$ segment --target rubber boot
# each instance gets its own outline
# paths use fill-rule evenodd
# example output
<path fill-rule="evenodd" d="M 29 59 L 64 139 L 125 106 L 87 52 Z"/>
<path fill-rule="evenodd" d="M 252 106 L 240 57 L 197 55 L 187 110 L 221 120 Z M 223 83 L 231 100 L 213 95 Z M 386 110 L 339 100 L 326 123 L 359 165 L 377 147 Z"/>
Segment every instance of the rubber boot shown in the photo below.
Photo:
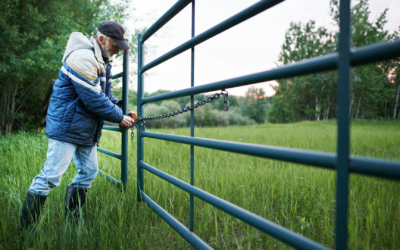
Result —
<path fill-rule="evenodd" d="M 85 188 L 80 188 L 69 186 L 67 186 L 65 197 L 65 212 L 66 220 L 70 220 L 75 222 L 76 223 L 80 221 L 78 220 L 82 220 L 82 222 L 85 222 L 85 219 L 81 217 L 81 210 L 86 201 L 86 195 L 89 189 Z"/>
<path fill-rule="evenodd" d="M 28 229 L 31 224 L 32 223 L 36 222 L 39 217 L 41 212 L 41 208 L 44 206 L 47 195 L 43 195 L 35 194 L 31 192 L 28 191 L 27 194 L 26 198 L 24 202 L 20 216 L 20 224 L 19 231 L 22 231 Z"/>

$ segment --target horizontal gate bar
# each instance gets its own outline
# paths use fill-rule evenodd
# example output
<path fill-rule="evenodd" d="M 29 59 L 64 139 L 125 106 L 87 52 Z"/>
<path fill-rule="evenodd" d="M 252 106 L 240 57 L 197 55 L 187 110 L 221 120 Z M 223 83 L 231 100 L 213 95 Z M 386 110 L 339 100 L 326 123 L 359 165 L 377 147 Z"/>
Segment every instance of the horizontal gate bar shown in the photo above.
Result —
<path fill-rule="evenodd" d="M 113 126 L 103 126 L 103 129 L 106 130 L 120 132 L 122 132 L 121 128 Z"/>
<path fill-rule="evenodd" d="M 142 105 L 151 102 L 159 101 L 174 98 L 192 95 L 224 89 L 246 85 L 279 79 L 303 75 L 337 69 L 338 53 L 333 53 L 328 55 L 305 60 L 266 71 L 221 81 L 194 87 L 159 95 L 142 99 Z M 383 44 L 367 46 L 353 50 L 352 55 L 352 66 L 356 66 L 372 62 L 400 57 L 400 41 L 394 42 Z"/>
<path fill-rule="evenodd" d="M 112 76 L 112 79 L 115 79 L 123 77 L 123 72 L 121 72 Z"/>
<path fill-rule="evenodd" d="M 192 232 L 180 222 L 150 198 L 142 191 L 141 192 L 141 197 L 144 202 L 151 208 L 165 221 L 177 232 L 189 243 L 196 249 L 213 249 L 211 247 L 195 234 Z"/>
<path fill-rule="evenodd" d="M 170 141 L 187 144 L 209 148 L 250 155 L 291 162 L 327 168 L 330 169 L 335 169 L 336 159 L 336 155 L 332 153 L 326 153 L 303 150 L 269 146 L 235 142 L 191 137 L 148 132 L 142 131 L 139 136 L 145 137 Z"/>
<path fill-rule="evenodd" d="M 99 151 L 108 155 L 116 158 L 121 159 L 121 155 L 115 153 L 104 149 L 102 148 L 97 147 L 97 151 Z"/>
<path fill-rule="evenodd" d="M 145 65 L 141 68 L 141 74 L 148 70 L 173 57 L 219 34 L 240 23 L 246 20 L 283 1 L 284 0 L 263 0 L 253 5 L 231 17 L 188 41 L 163 55 L 149 63 Z"/>
<path fill-rule="evenodd" d="M 195 196 L 201 199 L 227 213 L 268 234 L 298 249 L 330 249 L 315 242 L 289 230 L 281 226 L 267 220 L 242 208 L 224 200 L 205 191 L 191 185 L 157 169 L 141 161 L 140 166 L 148 171 Z"/>
<path fill-rule="evenodd" d="M 350 161 L 349 165 L 350 167 L 350 171 L 356 173 L 370 175 L 374 176 L 400 180 L 400 162 L 392 161 L 381 160 L 369 158 L 359 157 L 350 157 Z"/>
<path fill-rule="evenodd" d="M 111 176 L 99 169 L 98 174 L 99 172 L 99 175 L 103 177 L 107 180 L 109 181 L 116 186 L 120 188 L 122 188 L 122 183 L 114 178 L 114 177 Z"/>
<path fill-rule="evenodd" d="M 331 169 L 336 169 L 336 154 L 312 151 L 260 145 L 227 141 L 191 137 L 148 132 L 143 131 L 139 134 L 143 137 L 165 140 L 192 145 L 209 148 L 238 153 L 285 161 L 302 164 L 309 165 Z M 400 179 L 400 162 L 392 161 L 388 161 L 370 158 L 356 157 L 353 156 L 349 157 L 350 163 L 350 171 L 354 173 L 370 175 L 392 179 Z"/>
<path fill-rule="evenodd" d="M 384 43 L 379 44 L 360 47 L 356 49 L 351 50 L 351 58 L 350 58 L 352 66 L 356 66 L 375 62 L 390 59 L 396 58 L 400 56 L 400 40 Z"/>
<path fill-rule="evenodd" d="M 191 0 L 180 0 L 174 5 L 160 18 L 148 29 L 146 31 L 143 35 L 142 38 L 142 44 L 158 30 L 162 27 L 170 20 L 175 16 L 190 3 L 193 1 Z"/>

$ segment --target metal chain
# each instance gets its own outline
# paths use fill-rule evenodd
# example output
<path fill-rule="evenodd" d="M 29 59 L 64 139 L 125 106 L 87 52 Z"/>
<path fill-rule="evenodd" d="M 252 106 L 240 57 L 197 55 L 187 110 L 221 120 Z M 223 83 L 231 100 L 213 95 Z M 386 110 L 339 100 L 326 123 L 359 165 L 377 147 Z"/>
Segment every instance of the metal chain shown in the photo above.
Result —
<path fill-rule="evenodd" d="M 134 127 L 139 123 L 143 121 L 150 120 L 162 119 L 181 114 L 185 113 L 183 112 L 191 111 L 207 103 L 211 103 L 213 100 L 218 99 L 222 95 L 224 96 L 223 111 L 228 111 L 229 110 L 229 106 L 228 93 L 226 90 L 222 90 L 221 93 L 217 93 L 197 103 L 175 111 L 156 116 L 144 117 L 138 117 L 134 123 L 127 128 L 132 130 L 131 131 L 131 139 L 133 142 L 134 136 Z"/>

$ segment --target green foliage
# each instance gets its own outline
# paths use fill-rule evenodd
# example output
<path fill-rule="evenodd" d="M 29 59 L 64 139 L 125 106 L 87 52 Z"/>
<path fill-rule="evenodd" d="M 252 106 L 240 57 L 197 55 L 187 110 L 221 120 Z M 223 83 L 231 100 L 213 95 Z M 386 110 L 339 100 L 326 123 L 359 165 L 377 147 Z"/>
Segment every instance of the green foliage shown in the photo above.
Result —
<path fill-rule="evenodd" d="M 325 72 L 278 80 L 279 86 L 275 87 L 276 94 L 271 101 L 271 107 L 268 121 L 278 123 L 335 118 L 337 114 L 337 71 L 332 72 Z M 395 93 L 400 83 L 398 76 L 398 70 L 400 61 L 396 59 L 357 67 L 351 70 L 352 89 L 352 99 L 351 114 L 352 118 L 373 119 L 390 117 L 391 110 L 396 109 L 396 102 Z M 285 36 L 285 42 L 282 46 L 279 61 L 283 65 L 336 52 L 338 41 L 338 33 L 329 31 L 323 27 L 316 28 L 314 21 L 310 21 L 304 25 L 300 23 L 292 23 Z M 370 14 L 367 0 L 358 0 L 352 10 L 352 47 L 358 47 L 380 42 L 388 42 L 398 39 L 398 33 L 389 34 L 384 28 L 387 10 L 380 14 L 376 21 L 372 23 L 367 20 Z M 338 27 L 338 1 L 331 0 L 331 17 Z"/>
<path fill-rule="evenodd" d="M 166 101 L 162 101 L 161 105 L 159 106 L 164 107 L 168 110 L 170 110 L 169 112 L 177 110 L 182 108 L 179 104 L 179 103 L 173 100 L 164 100 Z"/>
<path fill-rule="evenodd" d="M 286 106 L 285 108 L 285 103 L 281 96 L 277 95 L 274 95 L 271 102 L 274 104 L 270 106 L 269 112 L 267 114 L 267 118 L 268 122 L 273 123 L 285 123 L 294 122 L 294 120 L 290 111 Z"/>
<path fill-rule="evenodd" d="M 400 82 L 395 83 L 392 79 L 396 76 L 390 73 L 394 71 L 399 67 L 400 59 L 370 64 L 354 68 L 352 71 L 353 76 L 352 87 L 352 94 L 353 104 L 351 108 L 353 118 L 366 118 L 368 119 L 381 117 L 386 118 L 390 117 L 388 110 L 392 110 L 395 100 L 395 91 Z M 389 42 L 399 38 L 397 32 L 391 34 L 383 28 L 387 22 L 386 18 L 387 8 L 378 16 L 374 22 L 367 21 L 370 14 L 369 6 L 367 0 L 360 0 L 352 9 L 352 43 L 353 47 L 357 47 L 384 42 Z M 336 4 L 333 11 L 337 12 L 337 6 Z"/>
<path fill-rule="evenodd" d="M 129 89 L 128 94 L 128 108 L 131 112 L 132 111 L 136 110 L 137 102 L 137 92 Z M 112 88 L 113 95 L 119 100 L 122 100 L 122 88 Z M 113 84 L 114 86 L 114 83 Z"/>
<path fill-rule="evenodd" d="M 195 126 L 202 127 L 210 127 L 234 125 L 246 125 L 253 124 L 255 121 L 248 117 L 242 116 L 237 108 L 233 107 L 229 112 L 226 112 L 221 110 L 213 109 L 212 105 L 206 104 L 195 109 L 194 114 L 195 122 Z M 185 113 L 167 118 L 148 121 L 146 123 L 146 127 L 151 128 L 176 128 L 190 126 L 191 112 L 187 112 Z M 174 111 L 190 105 L 190 101 L 182 106 L 176 100 L 167 100 L 162 102 L 159 106 L 155 104 L 147 104 L 144 109 L 145 116 L 156 116 Z M 199 100 L 195 100 L 196 104 Z"/>
<path fill-rule="evenodd" d="M 46 159 L 48 138 L 42 133 L 17 133 L 7 137 L 0 137 L 0 231 L 0 249 L 165 249 L 189 249 L 188 243 L 144 203 L 136 201 L 136 141 L 129 141 L 128 164 L 128 182 L 126 191 L 122 193 L 99 175 L 90 189 L 83 213 L 90 223 L 80 226 L 65 225 L 63 205 L 66 186 L 70 183 L 77 172 L 72 162 L 62 179 L 61 185 L 50 193 L 40 219 L 34 226 L 35 233 L 27 240 L 22 241 L 17 232 L 20 211 L 31 181 L 39 173 Z M 199 147 L 195 147 L 195 186 L 200 188 L 262 217 L 330 248 L 334 248 L 335 215 L 336 171 L 269 159 L 226 152 Z M 352 173 L 349 178 L 348 249 L 361 249 L 382 250 L 400 246 L 399 231 L 400 201 L 400 182 Z M 305 122 L 289 124 L 267 124 L 236 127 L 218 127 L 196 128 L 195 133 L 196 137 L 329 152 L 336 152 L 336 120 L 318 122 Z M 194 232 L 214 249 L 289 249 L 287 245 L 208 204 L 195 197 Z M 399 122 L 389 122 L 353 121 L 351 128 L 351 154 L 395 160 L 400 160 L 400 137 Z M 183 144 L 145 138 L 145 162 L 185 182 L 190 183 L 190 146 Z M 145 171 L 144 190 L 148 196 L 185 225 L 189 226 L 189 194 Z M 117 179 L 120 175 L 120 160 L 98 152 L 99 168 Z M 115 152 L 121 152 L 121 134 L 109 131 L 104 131 L 100 147 Z M 189 136 L 191 131 L 187 128 L 156 130 L 152 132 Z"/>
<path fill-rule="evenodd" d="M 263 89 L 258 89 L 253 86 L 246 93 L 245 97 L 239 97 L 232 95 L 228 95 L 229 103 L 229 112 L 223 111 L 223 96 L 206 105 L 200 107 L 195 110 L 195 126 L 206 127 L 213 126 L 246 125 L 264 122 L 269 107 L 267 98 Z M 155 116 L 174 111 L 185 107 L 190 106 L 190 97 L 181 97 L 176 99 L 152 103 L 145 106 L 145 116 Z M 177 128 L 186 126 L 190 126 L 190 111 L 180 115 L 158 120 L 147 121 L 146 126 L 150 128 Z M 129 103 L 133 109 L 137 102 L 137 92 L 129 89 Z M 153 93 L 144 93 L 144 97 L 150 97 L 171 92 L 167 90 L 159 90 Z M 121 99 L 122 95 L 122 88 L 114 88 L 113 93 L 116 98 Z M 199 100 L 204 100 L 208 95 L 200 94 L 194 96 L 196 104 Z"/>
<path fill-rule="evenodd" d="M 279 56 L 279 62 L 286 64 L 292 63 L 306 59 L 307 59 L 333 52 L 335 49 L 335 44 L 334 35 L 325 28 L 323 27 L 315 28 L 315 21 L 311 20 L 303 26 L 301 22 L 297 23 L 291 23 L 290 26 L 285 35 L 285 41 L 282 46 L 282 50 Z"/>
<path fill-rule="evenodd" d="M 265 121 L 265 117 L 269 107 L 267 98 L 265 92 L 262 88 L 258 89 L 253 86 L 251 86 L 247 91 L 245 97 L 240 99 L 240 105 L 242 114 L 249 117 L 254 120 L 258 123 L 264 123 Z"/>
<path fill-rule="evenodd" d="M 336 102 L 335 94 L 336 88 L 336 80 L 337 76 L 335 72 L 325 72 L 321 73 L 295 77 L 294 78 L 278 80 L 279 86 L 275 87 L 276 94 L 271 101 L 271 114 L 268 115 L 268 121 L 280 123 L 314 119 L 324 111 L 329 113 L 329 108 L 332 113 L 331 105 Z M 285 36 L 285 42 L 282 46 L 282 50 L 279 57 L 279 63 L 287 64 L 324 55 L 336 51 L 336 39 L 334 33 L 330 32 L 325 28 L 322 27 L 316 28 L 314 20 L 303 25 L 300 23 L 292 23 Z"/>
<path fill-rule="evenodd" d="M 212 104 L 213 109 L 222 110 L 223 108 L 224 99 L 222 97 L 218 99 L 213 101 L 211 104 Z M 233 95 L 228 95 L 229 106 L 232 107 L 237 107 L 239 106 L 238 97 Z M 201 98 L 196 97 L 199 99 Z"/>
<path fill-rule="evenodd" d="M 111 0 L 97 0 L 93 1 L 79 0 L 16 0 L 5 0 L 0 2 L 0 46 L 3 52 L 0 56 L 0 77 L 2 81 L 0 88 L 0 107 L 1 119 L 0 133 L 10 133 L 14 126 L 24 127 L 27 123 L 34 127 L 38 125 L 42 109 L 41 99 L 45 94 L 51 79 L 55 79 L 61 65 L 61 61 L 70 33 L 78 31 L 87 36 L 94 35 L 100 22 L 107 20 L 116 20 L 123 23 L 129 16 L 130 11 L 129 6 L 131 0 L 126 0 L 116 4 L 111 4 Z"/>

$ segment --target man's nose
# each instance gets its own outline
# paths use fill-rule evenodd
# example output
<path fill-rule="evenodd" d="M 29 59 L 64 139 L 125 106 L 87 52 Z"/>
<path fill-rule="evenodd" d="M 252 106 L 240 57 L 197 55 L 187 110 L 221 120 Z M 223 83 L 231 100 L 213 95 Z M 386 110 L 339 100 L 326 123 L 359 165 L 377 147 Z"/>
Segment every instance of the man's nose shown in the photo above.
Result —
<path fill-rule="evenodd" d="M 120 49 L 119 47 L 116 51 L 116 54 L 119 54 L 120 53 Z"/>

